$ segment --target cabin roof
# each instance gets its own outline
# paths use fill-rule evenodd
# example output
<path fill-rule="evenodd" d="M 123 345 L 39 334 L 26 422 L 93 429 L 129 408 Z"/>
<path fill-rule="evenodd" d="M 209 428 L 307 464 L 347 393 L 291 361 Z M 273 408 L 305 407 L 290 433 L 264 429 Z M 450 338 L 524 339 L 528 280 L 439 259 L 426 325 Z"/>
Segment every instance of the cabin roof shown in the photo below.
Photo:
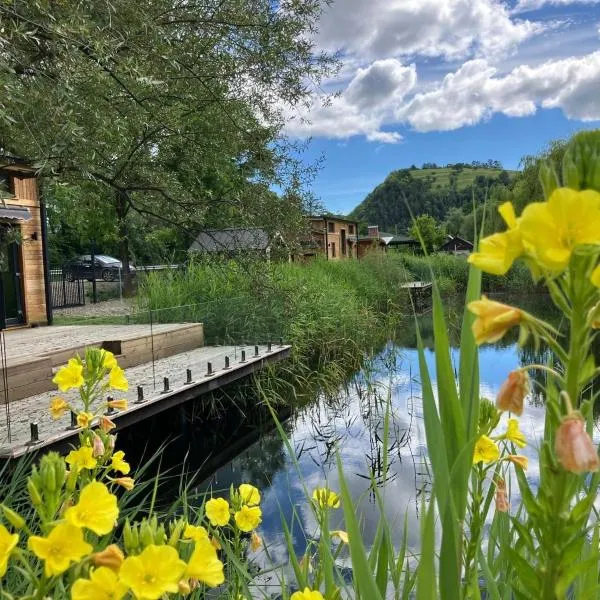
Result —
<path fill-rule="evenodd" d="M 220 230 L 212 229 L 201 232 L 190 246 L 189 250 L 196 252 L 228 252 L 244 250 L 267 250 L 270 244 L 270 239 L 268 234 L 264 229 L 258 228 L 229 228 Z"/>

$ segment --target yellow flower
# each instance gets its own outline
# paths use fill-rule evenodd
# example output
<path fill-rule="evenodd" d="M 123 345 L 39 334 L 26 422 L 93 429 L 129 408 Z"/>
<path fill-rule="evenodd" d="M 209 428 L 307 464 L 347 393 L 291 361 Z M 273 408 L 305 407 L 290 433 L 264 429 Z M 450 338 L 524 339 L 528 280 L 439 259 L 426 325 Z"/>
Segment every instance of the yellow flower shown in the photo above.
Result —
<path fill-rule="evenodd" d="M 102 551 L 95 553 L 92 558 L 95 566 L 102 567 L 107 567 L 118 572 L 119 569 L 124 560 L 124 555 L 121 549 L 115 544 L 111 544 Z"/>
<path fill-rule="evenodd" d="M 204 539 L 196 542 L 193 554 L 189 560 L 186 571 L 186 576 L 196 579 L 206 584 L 211 587 L 215 587 L 224 582 L 223 563 L 218 559 L 216 551 L 208 539 Z"/>
<path fill-rule="evenodd" d="M 129 477 L 122 477 L 120 478 L 116 478 L 112 480 L 112 481 L 118 485 L 119 485 L 128 491 L 130 491 L 134 488 L 135 484 L 135 480 L 133 478 Z"/>
<path fill-rule="evenodd" d="M 255 506 L 259 504 L 261 500 L 261 496 L 259 490 L 255 487 L 249 484 L 241 484 L 239 487 L 239 493 L 242 504 L 245 504 L 249 506 Z"/>
<path fill-rule="evenodd" d="M 128 401 L 125 399 L 121 399 L 119 400 L 112 400 L 107 403 L 107 407 L 121 410 L 126 410 L 128 407 Z"/>
<path fill-rule="evenodd" d="M 122 391 L 128 391 L 128 382 L 125 376 L 124 370 L 117 366 L 115 366 L 110 370 L 109 377 L 109 384 L 111 388 Z"/>
<path fill-rule="evenodd" d="M 526 456 L 520 455 L 510 455 L 506 457 L 506 460 L 520 467 L 525 470 L 527 470 L 528 466 L 528 459 Z"/>
<path fill-rule="evenodd" d="M 508 226 L 508 231 L 497 233 L 482 239 L 480 243 L 479 252 L 473 253 L 469 256 L 468 261 L 483 271 L 496 275 L 502 275 L 506 274 L 514 262 L 523 252 L 523 245 L 520 232 L 517 226 L 517 221 L 512 204 L 508 201 L 500 206 L 498 210 Z"/>
<path fill-rule="evenodd" d="M 125 475 L 127 475 L 130 471 L 130 465 L 124 459 L 125 455 L 124 451 L 117 451 L 112 455 L 111 464 L 111 468 L 116 471 L 118 471 Z"/>
<path fill-rule="evenodd" d="M 96 481 L 92 481 L 83 488 L 78 501 L 76 505 L 67 509 L 65 513 L 65 519 L 70 523 L 75 526 L 89 529 L 98 535 L 104 535 L 110 532 L 114 527 L 119 514 L 119 510 L 117 506 L 117 497 L 111 494 L 105 484 Z"/>
<path fill-rule="evenodd" d="M 519 423 L 517 419 L 508 419 L 507 432 L 498 439 L 505 439 L 514 443 L 521 448 L 525 447 L 527 443 L 525 435 L 520 431 L 519 427 Z"/>
<path fill-rule="evenodd" d="M 500 452 L 498 447 L 495 442 L 485 435 L 482 435 L 476 443 L 473 458 L 473 464 L 481 462 L 487 463 L 498 460 L 500 457 Z"/>
<path fill-rule="evenodd" d="M 600 194 L 592 190 L 578 191 L 568 188 L 557 188 L 547 201 L 528 204 L 523 212 L 518 226 L 527 249 L 542 268 L 559 273 L 567 267 L 573 251 L 576 247 L 584 245 L 600 245 Z"/>
<path fill-rule="evenodd" d="M 67 366 L 63 367 L 57 372 L 52 381 L 56 384 L 61 392 L 69 391 L 67 390 L 81 387 L 84 383 L 84 379 L 82 375 L 83 366 L 78 359 L 69 359 Z"/>
<path fill-rule="evenodd" d="M 327 488 L 318 488 L 313 491 L 312 496 L 313 500 L 317 503 L 319 507 L 323 508 L 327 507 L 336 509 L 340 507 L 340 499 L 337 493 L 332 491 Z"/>
<path fill-rule="evenodd" d="M 505 411 L 514 413 L 520 416 L 523 411 L 523 405 L 525 397 L 529 394 L 530 388 L 530 381 L 527 372 L 520 369 L 511 372 L 501 386 L 496 399 L 496 406 L 501 411 Z"/>
<path fill-rule="evenodd" d="M 502 338 L 507 331 L 514 326 L 520 324 L 523 318 L 523 313 L 518 309 L 508 305 L 490 300 L 485 295 L 479 300 L 468 303 L 468 309 L 477 317 L 472 326 L 472 330 L 477 344 L 492 343 L 497 341 Z"/>
<path fill-rule="evenodd" d="M 249 532 L 257 528 L 262 520 L 262 510 L 258 507 L 250 507 L 243 505 L 239 511 L 235 512 L 234 518 L 237 526 L 242 532 Z"/>
<path fill-rule="evenodd" d="M 106 567 L 101 567 L 90 571 L 90 579 L 77 579 L 74 583 L 71 590 L 71 600 L 119 600 L 124 597 L 128 590 L 127 586 L 120 582 L 117 574 L 112 570 Z"/>
<path fill-rule="evenodd" d="M 49 409 L 51 416 L 54 420 L 61 418 L 66 411 L 69 407 L 69 405 L 64 399 L 60 397 L 56 397 L 51 400 Z"/>
<path fill-rule="evenodd" d="M 594 286 L 599 287 L 600 289 L 600 265 L 598 265 L 593 271 L 591 275 L 591 280 Z"/>
<path fill-rule="evenodd" d="M 290 600 L 324 600 L 324 596 L 322 595 L 320 591 L 315 590 L 311 590 L 306 586 L 303 591 L 298 591 L 293 593 Z"/>
<path fill-rule="evenodd" d="M 7 570 L 8 560 L 12 551 L 18 542 L 19 534 L 12 534 L 7 530 L 5 526 L 0 524 L 0 578 L 4 576 Z"/>
<path fill-rule="evenodd" d="M 206 515 L 212 526 L 226 526 L 230 519 L 230 513 L 229 504 L 224 498 L 212 498 L 206 502 L 205 511 Z"/>
<path fill-rule="evenodd" d="M 118 364 L 114 354 L 107 350 L 101 350 L 102 356 L 102 366 L 106 369 L 110 370 L 118 366 Z"/>
<path fill-rule="evenodd" d="M 349 543 L 348 533 L 342 530 L 333 530 L 335 531 L 331 531 L 331 537 L 335 537 L 339 538 L 342 543 L 347 544 Z"/>
<path fill-rule="evenodd" d="M 184 539 L 190 539 L 194 541 L 198 541 L 209 538 L 207 530 L 201 526 L 195 526 L 188 523 L 185 527 L 183 535 Z"/>
<path fill-rule="evenodd" d="M 70 452 L 65 459 L 66 463 L 79 470 L 84 469 L 92 469 L 96 467 L 97 461 L 93 456 L 93 448 L 88 446 L 83 446 L 78 449 Z"/>
<path fill-rule="evenodd" d="M 90 427 L 94 418 L 94 414 L 87 412 L 82 412 L 77 415 L 77 425 L 82 428 L 85 429 Z"/>
<path fill-rule="evenodd" d="M 123 563 L 119 572 L 119 577 L 122 582 L 129 587 L 139 600 L 157 600 L 167 593 L 175 594 L 178 590 L 178 584 L 186 568 L 186 564 L 179 557 L 177 550 L 170 546 L 148 545 L 140 555 L 128 557 Z"/>
<path fill-rule="evenodd" d="M 262 540 L 260 536 L 259 536 L 254 530 L 251 535 L 250 542 L 250 549 L 254 552 L 261 548 L 262 544 Z"/>
<path fill-rule="evenodd" d="M 67 570 L 72 562 L 77 562 L 92 551 L 92 546 L 84 541 L 83 530 L 69 523 L 60 523 L 54 527 L 47 537 L 31 536 L 28 541 L 29 548 L 37 557 L 45 561 L 44 571 L 46 576 L 58 575 Z"/>

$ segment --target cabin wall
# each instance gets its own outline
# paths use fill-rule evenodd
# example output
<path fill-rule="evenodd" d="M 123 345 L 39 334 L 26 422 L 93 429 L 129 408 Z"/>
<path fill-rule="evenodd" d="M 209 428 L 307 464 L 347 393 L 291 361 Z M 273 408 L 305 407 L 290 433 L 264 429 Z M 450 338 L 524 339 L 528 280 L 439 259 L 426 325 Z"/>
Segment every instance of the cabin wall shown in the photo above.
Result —
<path fill-rule="evenodd" d="M 21 252 L 21 261 L 23 292 L 23 307 L 26 324 L 47 324 L 43 253 L 42 228 L 37 180 L 35 176 L 11 173 L 13 198 L 5 200 L 7 205 L 16 205 L 28 208 L 32 216 L 31 220 L 20 223 L 22 237 Z"/>

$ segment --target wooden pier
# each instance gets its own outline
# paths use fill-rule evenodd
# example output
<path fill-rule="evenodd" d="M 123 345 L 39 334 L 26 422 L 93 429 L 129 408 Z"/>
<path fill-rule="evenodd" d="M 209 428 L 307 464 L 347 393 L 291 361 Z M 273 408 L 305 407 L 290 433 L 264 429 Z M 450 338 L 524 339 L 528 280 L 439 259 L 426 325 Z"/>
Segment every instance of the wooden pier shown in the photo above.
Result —
<path fill-rule="evenodd" d="M 151 338 L 146 326 L 107 326 L 93 327 L 83 326 L 75 328 L 61 327 L 54 338 L 48 337 L 53 328 L 23 331 L 11 339 L 11 331 L 7 336 L 8 355 L 17 350 L 27 351 L 27 344 L 38 349 L 38 355 L 30 353 L 29 360 L 22 354 L 9 359 L 8 370 L 18 365 L 24 374 L 41 362 L 45 364 L 36 371 L 44 374 L 36 384 L 48 391 L 15 399 L 9 388 L 9 403 L 4 405 L 7 419 L 0 419 L 0 459 L 14 458 L 41 448 L 67 447 L 78 433 L 77 427 L 72 427 L 70 414 L 59 420 L 52 420 L 48 409 L 51 398 L 58 395 L 53 385 L 47 386 L 47 379 L 57 367 L 86 347 L 94 345 L 115 351 L 120 364 L 124 366 L 129 383 L 129 392 L 116 394 L 115 398 L 128 400 L 128 409 L 110 414 L 118 430 L 186 402 L 198 400 L 203 395 L 257 372 L 270 363 L 279 361 L 289 356 L 291 346 L 276 344 L 241 346 L 203 346 L 202 324 L 154 325 L 154 336 L 159 336 Z M 70 392 L 61 396 L 74 401 L 76 393 Z M 13 371 L 13 381 L 21 381 Z"/>
<path fill-rule="evenodd" d="M 403 284 L 401 288 L 408 291 L 412 301 L 415 311 L 421 312 L 431 308 L 431 304 L 433 284 L 430 282 L 416 281 L 412 281 Z"/>

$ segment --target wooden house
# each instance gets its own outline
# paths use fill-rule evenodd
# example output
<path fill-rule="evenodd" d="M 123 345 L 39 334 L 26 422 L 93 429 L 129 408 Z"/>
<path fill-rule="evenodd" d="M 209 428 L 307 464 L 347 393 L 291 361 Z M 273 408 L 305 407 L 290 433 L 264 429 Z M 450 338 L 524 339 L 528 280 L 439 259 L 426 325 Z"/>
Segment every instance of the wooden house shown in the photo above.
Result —
<path fill-rule="evenodd" d="M 458 236 L 449 236 L 443 245 L 438 248 L 437 252 L 446 252 L 451 253 L 455 255 L 466 255 L 470 254 L 473 250 L 474 246 L 471 242 L 462 238 Z"/>
<path fill-rule="evenodd" d="M 0 181 L 1 187 L 0 214 L 0 327 L 47 324 L 51 321 L 51 306 L 46 241 L 46 220 L 44 208 L 39 199 L 36 171 L 28 165 L 14 158 L 0 157 Z"/>
<path fill-rule="evenodd" d="M 358 224 L 354 221 L 334 215 L 314 215 L 309 217 L 310 225 L 310 239 L 305 245 L 302 256 L 306 258 L 323 255 L 329 260 L 343 260 L 357 257 L 357 242 Z"/>

